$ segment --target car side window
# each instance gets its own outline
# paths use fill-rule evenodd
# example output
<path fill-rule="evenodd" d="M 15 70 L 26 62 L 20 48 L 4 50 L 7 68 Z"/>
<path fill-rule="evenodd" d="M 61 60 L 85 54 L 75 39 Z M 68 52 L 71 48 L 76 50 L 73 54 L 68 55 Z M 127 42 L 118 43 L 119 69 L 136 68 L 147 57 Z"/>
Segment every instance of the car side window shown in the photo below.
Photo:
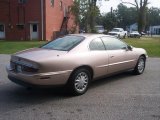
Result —
<path fill-rule="evenodd" d="M 92 40 L 89 46 L 90 50 L 105 50 L 105 47 L 101 39 L 99 38 L 95 38 L 97 39 Z"/>
<path fill-rule="evenodd" d="M 127 45 L 123 42 L 116 38 L 110 37 L 103 37 L 101 38 L 104 43 L 107 50 L 117 50 L 127 48 Z"/>

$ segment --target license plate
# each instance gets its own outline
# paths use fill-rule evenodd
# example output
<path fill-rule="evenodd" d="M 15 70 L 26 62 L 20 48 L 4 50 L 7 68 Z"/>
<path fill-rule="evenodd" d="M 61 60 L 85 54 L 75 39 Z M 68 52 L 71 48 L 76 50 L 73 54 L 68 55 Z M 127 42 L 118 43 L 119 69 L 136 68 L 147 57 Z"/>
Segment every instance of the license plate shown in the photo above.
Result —
<path fill-rule="evenodd" d="M 18 66 L 15 68 L 17 68 L 17 72 L 22 72 L 22 67 L 20 65 L 16 65 Z"/>

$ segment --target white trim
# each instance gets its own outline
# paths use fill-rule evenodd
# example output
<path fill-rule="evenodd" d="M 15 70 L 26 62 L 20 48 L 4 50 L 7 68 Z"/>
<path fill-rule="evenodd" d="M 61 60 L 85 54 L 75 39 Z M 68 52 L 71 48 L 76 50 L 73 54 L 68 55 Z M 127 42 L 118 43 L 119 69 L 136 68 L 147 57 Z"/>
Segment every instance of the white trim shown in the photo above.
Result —
<path fill-rule="evenodd" d="M 120 62 L 109 64 L 109 66 L 121 64 L 131 62 L 135 61 L 135 59 L 133 60 L 131 60 Z"/>
<path fill-rule="evenodd" d="M 30 26 L 30 40 L 35 40 L 39 39 L 39 27 L 37 23 L 31 23 Z M 36 31 L 37 35 L 37 38 L 35 38 L 33 37 L 33 33 L 36 33 L 34 32 L 33 31 L 33 25 L 37 25 L 37 33 Z"/>
<path fill-rule="evenodd" d="M 111 66 L 121 64 L 131 62 L 135 61 L 135 59 L 133 60 L 131 60 L 120 62 L 110 64 L 97 66 L 97 68 L 101 68 Z"/>
<path fill-rule="evenodd" d="M 56 75 L 64 74 L 70 72 L 74 71 L 72 70 L 66 70 L 64 71 L 60 71 L 54 72 L 42 73 L 36 74 L 34 75 L 43 76 Z"/>
<path fill-rule="evenodd" d="M 109 67 L 108 66 L 110 65 L 109 64 L 105 65 L 97 66 L 97 68 Z"/>

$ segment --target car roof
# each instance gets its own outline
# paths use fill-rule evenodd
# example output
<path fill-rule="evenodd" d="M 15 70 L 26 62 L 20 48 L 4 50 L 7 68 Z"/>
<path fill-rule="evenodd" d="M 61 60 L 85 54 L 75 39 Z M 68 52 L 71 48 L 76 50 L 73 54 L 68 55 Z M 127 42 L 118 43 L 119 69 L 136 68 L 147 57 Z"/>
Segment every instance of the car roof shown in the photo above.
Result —
<path fill-rule="evenodd" d="M 107 37 L 115 37 L 113 36 L 102 34 L 95 34 L 87 33 L 83 33 L 81 34 L 70 34 L 68 35 L 77 36 L 81 36 L 87 38 L 85 39 L 89 38 L 100 37 L 106 36 Z"/>

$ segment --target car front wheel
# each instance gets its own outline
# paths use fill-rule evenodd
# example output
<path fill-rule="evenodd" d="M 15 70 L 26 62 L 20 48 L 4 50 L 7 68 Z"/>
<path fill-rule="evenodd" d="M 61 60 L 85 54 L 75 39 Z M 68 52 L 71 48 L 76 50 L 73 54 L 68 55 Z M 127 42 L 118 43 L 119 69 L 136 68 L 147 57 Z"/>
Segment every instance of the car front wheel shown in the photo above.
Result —
<path fill-rule="evenodd" d="M 135 68 L 134 71 L 135 74 L 138 75 L 142 74 L 144 72 L 146 60 L 144 56 L 140 56 L 137 63 Z"/>
<path fill-rule="evenodd" d="M 126 38 L 126 34 L 122 37 L 125 39 Z"/>
<path fill-rule="evenodd" d="M 118 35 L 119 40 L 120 39 L 120 35 Z"/>
<path fill-rule="evenodd" d="M 89 85 L 90 79 L 91 81 L 91 76 L 89 71 L 86 69 L 82 69 L 84 68 L 80 69 L 79 69 L 74 72 L 71 76 L 69 80 L 68 86 L 70 91 L 73 95 L 80 95 L 84 94 L 87 90 Z"/>

